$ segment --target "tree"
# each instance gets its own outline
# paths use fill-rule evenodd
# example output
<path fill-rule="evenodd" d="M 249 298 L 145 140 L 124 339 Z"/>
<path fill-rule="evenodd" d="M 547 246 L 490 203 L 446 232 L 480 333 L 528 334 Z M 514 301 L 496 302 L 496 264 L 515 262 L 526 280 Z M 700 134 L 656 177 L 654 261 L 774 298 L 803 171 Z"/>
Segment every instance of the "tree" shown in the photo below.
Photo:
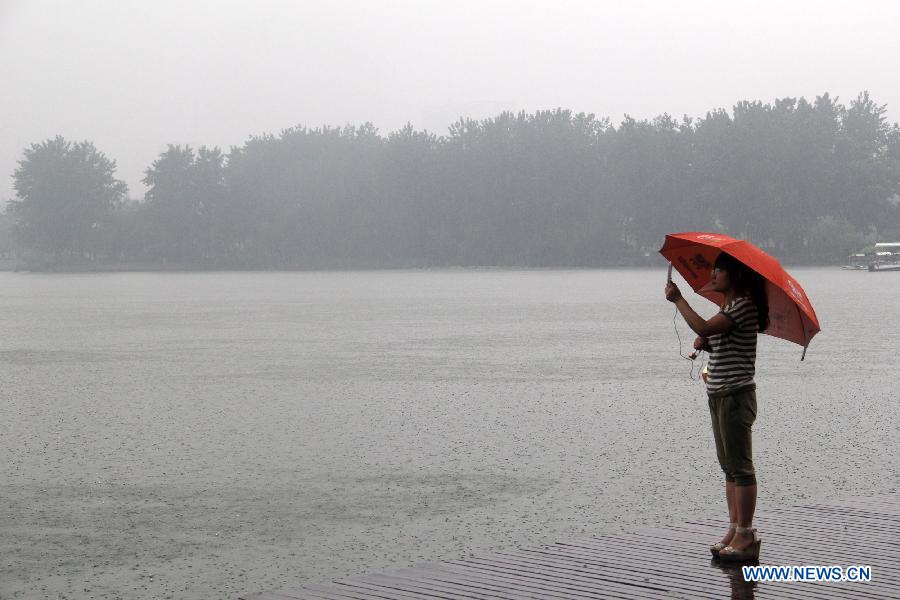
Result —
<path fill-rule="evenodd" d="M 192 264 L 215 262 L 216 255 L 221 255 L 221 235 L 217 235 L 218 223 L 223 220 L 222 207 L 225 198 L 224 177 L 224 156 L 218 148 L 201 147 L 196 154 L 190 146 L 170 145 L 146 171 L 143 181 L 149 188 L 145 195 L 144 216 L 145 233 L 144 252 L 150 257 Z"/>
<path fill-rule="evenodd" d="M 845 106 L 825 93 L 813 101 L 797 98 L 738 102 L 731 111 L 717 109 L 700 118 L 625 119 L 615 127 L 609 120 L 564 109 L 500 114 L 480 121 L 461 117 L 443 137 L 407 126 L 383 137 L 373 125 L 309 128 L 300 126 L 253 137 L 224 155 L 217 149 L 171 146 L 145 171 L 149 189 L 143 202 L 114 209 L 125 188 L 110 175 L 114 163 L 97 159 L 92 145 L 72 145 L 59 138 L 31 148 L 16 175 L 21 195 L 10 208 L 22 238 L 58 254 L 91 252 L 104 243 L 112 256 L 183 266 L 256 268 L 484 265 L 511 266 L 583 266 L 649 264 L 667 231 L 717 230 L 755 242 L 785 261 L 837 261 L 858 242 L 900 233 L 900 127 L 885 120 L 885 109 L 864 93 Z M 114 214 L 112 235 L 106 235 L 107 215 Z M 86 176 L 98 170 L 108 174 L 96 182 Z"/>
<path fill-rule="evenodd" d="M 58 136 L 27 148 L 14 173 L 14 188 L 17 198 L 9 202 L 7 209 L 15 219 L 14 231 L 18 242 L 28 248 L 52 255 L 56 261 L 71 259 L 95 259 L 104 253 L 106 238 L 113 213 L 123 202 L 127 193 L 127 184 L 115 178 L 116 163 L 97 150 L 90 141 L 72 143 Z"/>

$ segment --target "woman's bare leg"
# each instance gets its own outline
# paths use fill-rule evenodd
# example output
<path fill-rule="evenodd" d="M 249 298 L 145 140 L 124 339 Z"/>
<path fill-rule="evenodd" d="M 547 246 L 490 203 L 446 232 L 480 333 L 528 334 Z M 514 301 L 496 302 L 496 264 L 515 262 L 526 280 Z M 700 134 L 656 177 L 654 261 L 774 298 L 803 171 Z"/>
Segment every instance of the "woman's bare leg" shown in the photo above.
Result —
<path fill-rule="evenodd" d="M 725 492 L 730 524 L 738 522 L 738 513 L 735 495 L 735 485 L 733 481 L 725 481 Z M 735 529 L 729 529 L 725 535 L 721 540 L 722 544 L 729 545 L 735 533 Z"/>
<path fill-rule="evenodd" d="M 748 528 L 752 527 L 752 522 L 755 512 L 757 493 L 757 484 L 746 486 L 735 486 L 734 491 L 737 521 L 738 527 Z M 753 541 L 753 537 L 751 533 L 736 534 L 732 539 L 730 545 L 737 550 L 742 550 L 748 547 Z"/>

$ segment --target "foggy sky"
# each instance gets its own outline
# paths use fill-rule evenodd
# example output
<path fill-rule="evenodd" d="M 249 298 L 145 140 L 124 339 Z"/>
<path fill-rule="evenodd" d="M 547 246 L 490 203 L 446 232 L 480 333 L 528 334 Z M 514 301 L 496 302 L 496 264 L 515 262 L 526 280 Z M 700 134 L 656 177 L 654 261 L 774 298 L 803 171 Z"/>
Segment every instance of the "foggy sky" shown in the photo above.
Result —
<path fill-rule="evenodd" d="M 620 120 L 625 112 L 640 119 L 662 114 L 701 116 L 714 107 L 730 108 L 736 100 L 801 96 L 812 98 L 828 90 L 845 102 L 868 89 L 876 101 L 888 104 L 890 120 L 900 119 L 900 35 L 900 3 L 888 1 L 846 2 L 599 1 L 451 0 L 316 0 L 235 2 L 224 0 L 0 0 L 0 201 L 12 197 L 11 174 L 26 145 L 60 134 L 72 140 L 89 139 L 118 163 L 118 176 L 129 183 L 131 197 L 143 196 L 142 172 L 169 143 L 239 146 L 251 135 L 293 126 L 373 122 L 384 134 L 408 123 L 442 133 L 458 116 L 487 117 L 506 109 L 531 111 L 561 106 Z"/>

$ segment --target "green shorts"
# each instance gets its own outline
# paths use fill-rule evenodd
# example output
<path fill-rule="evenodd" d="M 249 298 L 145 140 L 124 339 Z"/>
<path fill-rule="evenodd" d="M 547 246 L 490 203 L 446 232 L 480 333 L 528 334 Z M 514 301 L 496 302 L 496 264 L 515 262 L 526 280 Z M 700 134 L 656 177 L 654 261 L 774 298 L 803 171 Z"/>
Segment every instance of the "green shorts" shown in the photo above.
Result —
<path fill-rule="evenodd" d="M 752 459 L 752 441 L 751 428 L 756 418 L 757 410 L 755 386 L 751 385 L 723 394 L 719 393 L 709 397 L 709 405 L 718 461 L 724 473 L 726 481 L 733 482 L 738 486 L 756 485 L 755 471 Z"/>

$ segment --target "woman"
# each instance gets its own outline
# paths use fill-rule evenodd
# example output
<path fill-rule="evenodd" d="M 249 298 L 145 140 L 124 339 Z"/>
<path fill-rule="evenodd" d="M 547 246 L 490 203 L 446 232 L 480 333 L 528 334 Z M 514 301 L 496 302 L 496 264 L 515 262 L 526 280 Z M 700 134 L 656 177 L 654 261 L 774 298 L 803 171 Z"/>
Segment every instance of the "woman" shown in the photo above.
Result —
<path fill-rule="evenodd" d="M 768 306 L 763 278 L 727 253 L 721 253 L 714 263 L 711 280 L 711 287 L 724 295 L 720 312 L 706 321 L 691 308 L 674 283 L 669 282 L 665 289 L 666 299 L 674 303 L 692 330 L 699 335 L 693 347 L 709 351 L 707 391 L 718 461 L 725 474 L 725 491 L 730 523 L 729 529 L 722 539 L 710 548 L 714 556 L 727 561 L 742 561 L 758 559 L 761 542 L 752 526 L 757 494 L 757 485 L 752 458 L 751 428 L 757 413 L 754 378 L 757 334 L 768 326 Z"/>

